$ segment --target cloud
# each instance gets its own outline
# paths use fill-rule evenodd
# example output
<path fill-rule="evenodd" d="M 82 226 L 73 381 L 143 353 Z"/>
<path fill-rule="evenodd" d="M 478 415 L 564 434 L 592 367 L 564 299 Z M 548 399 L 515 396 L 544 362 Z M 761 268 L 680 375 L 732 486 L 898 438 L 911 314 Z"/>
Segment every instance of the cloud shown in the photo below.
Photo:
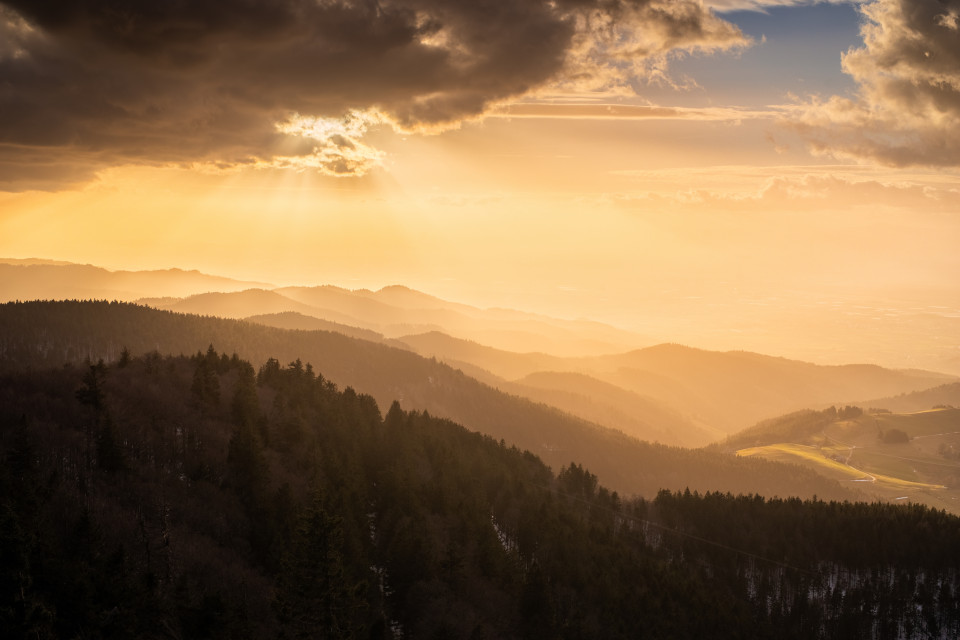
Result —
<path fill-rule="evenodd" d="M 858 4 L 864 0 L 707 0 L 704 4 L 716 12 L 749 11 L 766 12 L 767 9 L 775 7 L 792 7 L 809 6 L 819 4 Z"/>
<path fill-rule="evenodd" d="M 648 171 L 622 171 L 618 174 L 632 179 L 639 186 L 636 191 L 605 196 L 607 200 L 623 205 L 683 207 L 711 212 L 727 210 L 741 212 L 828 211 L 866 209 L 873 211 L 897 209 L 907 211 L 921 210 L 927 213 L 955 213 L 959 194 L 955 175 L 928 174 L 843 165 L 811 166 L 717 166 Z"/>
<path fill-rule="evenodd" d="M 794 107 L 783 123 L 804 135 L 814 152 L 839 158 L 877 162 L 891 166 L 960 166 L 960 53 L 960 0 L 877 0 L 860 8 L 866 20 L 860 28 L 864 46 L 848 50 L 842 57 L 842 69 L 856 80 L 859 89 L 854 97 L 833 96 L 827 99 L 815 98 Z"/>
<path fill-rule="evenodd" d="M 363 175 L 376 166 L 380 166 L 384 153 L 362 142 L 361 138 L 372 127 L 389 122 L 384 115 L 374 110 L 363 111 L 352 110 L 340 118 L 328 118 L 304 116 L 295 113 L 287 120 L 275 125 L 278 133 L 312 140 L 316 144 L 310 154 L 298 156 L 278 156 L 260 165 L 274 168 L 315 169 L 325 175 L 337 177 L 356 175 Z"/>
<path fill-rule="evenodd" d="M 506 104 L 488 113 L 490 117 L 521 118 L 606 119 L 658 119 L 738 122 L 750 119 L 771 119 L 777 117 L 777 112 L 770 110 L 759 110 L 728 107 L 687 108 L 683 107 L 667 107 L 652 105 L 611 104 L 584 102 L 523 102 Z"/>
<path fill-rule="evenodd" d="M 717 17 L 698 2 L 665 0 L 654 2 L 601 2 L 571 16 L 576 28 L 573 39 L 572 54 L 568 59 L 561 85 L 574 90 L 595 90 L 628 85 L 630 80 L 640 78 L 672 85 L 673 81 L 667 72 L 667 61 L 671 55 L 692 52 L 709 52 L 746 46 L 750 42 L 736 26 Z"/>
<path fill-rule="evenodd" d="M 666 59 L 681 52 L 725 50 L 748 42 L 736 27 L 716 17 L 695 0 L 172 0 L 161 3 L 154 0 L 0 0 L 0 165 L 21 165 L 28 182 L 13 174 L 0 175 L 0 188 L 17 189 L 47 181 L 49 189 L 84 180 L 101 168 L 127 164 L 314 167 L 331 175 L 360 174 L 378 164 L 376 152 L 359 141 L 368 127 L 387 126 L 406 132 L 442 130 L 483 115 L 498 104 L 550 88 L 623 89 L 639 79 L 663 76 Z M 352 120 L 360 123 L 354 134 L 337 137 L 318 123 Z"/>

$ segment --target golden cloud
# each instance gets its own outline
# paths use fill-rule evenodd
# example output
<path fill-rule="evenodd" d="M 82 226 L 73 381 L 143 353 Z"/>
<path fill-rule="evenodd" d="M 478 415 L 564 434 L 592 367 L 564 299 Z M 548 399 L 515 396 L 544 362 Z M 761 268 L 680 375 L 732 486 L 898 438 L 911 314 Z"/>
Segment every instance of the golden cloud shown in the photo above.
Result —
<path fill-rule="evenodd" d="M 373 3 L 339 0 L 201 0 L 190 2 L 125 1 L 121 11 L 113 0 L 64 3 L 57 0 L 0 0 L 0 166 L 20 167 L 17 172 L 0 174 L 0 188 L 57 188 L 111 166 L 142 164 L 309 167 L 330 175 L 359 175 L 378 165 L 378 152 L 361 143 L 364 130 L 384 124 L 401 131 L 431 132 L 454 127 L 466 119 L 482 117 L 497 105 L 554 87 L 625 90 L 634 79 L 663 77 L 668 57 L 685 52 L 723 50 L 748 44 L 739 30 L 693 0 L 386 0 Z M 333 131 L 352 122 L 357 126 L 346 133 Z M 376 123 L 357 114 L 382 114 Z"/>
<path fill-rule="evenodd" d="M 957 27 L 957 17 L 960 13 L 960 0 L 877 0 L 860 8 L 866 20 L 860 28 L 864 46 L 851 49 L 842 56 L 842 68 L 856 80 L 859 90 L 854 98 L 835 96 L 825 99 L 814 98 L 793 108 L 782 123 L 802 134 L 816 153 L 861 161 L 871 161 L 893 166 L 960 166 L 960 53 L 960 34 Z"/>

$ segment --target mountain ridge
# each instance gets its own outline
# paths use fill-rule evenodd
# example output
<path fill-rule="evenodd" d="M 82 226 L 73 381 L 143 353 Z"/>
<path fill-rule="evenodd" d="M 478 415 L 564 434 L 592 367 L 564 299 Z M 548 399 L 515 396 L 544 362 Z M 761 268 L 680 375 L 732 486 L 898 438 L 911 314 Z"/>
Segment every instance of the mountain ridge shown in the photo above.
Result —
<path fill-rule="evenodd" d="M 521 386 L 521 378 L 545 371 L 585 375 L 670 408 L 696 424 L 705 425 L 721 433 L 732 433 L 765 418 L 800 409 L 848 403 L 864 396 L 865 390 L 879 388 L 910 392 L 924 389 L 955 379 L 947 374 L 911 370 L 899 371 L 870 364 L 822 365 L 745 351 L 716 352 L 673 343 L 665 343 L 618 354 L 576 358 L 562 358 L 548 354 L 509 352 L 436 332 L 397 338 L 422 355 L 450 362 L 466 362 Z"/>
<path fill-rule="evenodd" d="M 397 399 L 403 407 L 454 420 L 466 427 L 530 450 L 557 469 L 574 461 L 588 466 L 611 487 L 626 494 L 653 495 L 662 488 L 712 490 L 746 493 L 761 491 L 781 495 L 852 497 L 850 490 L 782 466 L 643 442 L 565 414 L 559 410 L 500 392 L 443 364 L 397 348 L 325 331 L 297 331 L 276 329 L 242 321 L 178 314 L 125 303 L 87 302 L 32 302 L 0 304 L 0 369 L 47 366 L 62 367 L 65 362 L 81 363 L 86 359 L 116 361 L 125 348 L 135 355 L 157 351 L 164 353 L 195 353 L 214 343 L 223 352 L 235 352 L 259 365 L 272 357 L 284 362 L 309 361 L 334 383 L 372 395 L 383 407 Z"/>

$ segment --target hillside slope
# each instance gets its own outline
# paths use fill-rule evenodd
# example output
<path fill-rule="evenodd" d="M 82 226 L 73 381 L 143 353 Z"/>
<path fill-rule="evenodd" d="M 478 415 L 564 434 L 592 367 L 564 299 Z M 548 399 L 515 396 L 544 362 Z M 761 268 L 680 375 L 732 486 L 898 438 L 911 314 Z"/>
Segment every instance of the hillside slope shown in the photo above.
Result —
<path fill-rule="evenodd" d="M 799 412 L 763 422 L 732 436 L 716 447 L 720 450 L 735 451 L 740 455 L 802 464 L 828 478 L 857 485 L 864 493 L 877 499 L 919 502 L 960 514 L 960 409 L 944 408 L 908 413 L 894 413 L 884 410 L 864 411 L 858 407 L 849 406 L 844 408 Z"/>
<path fill-rule="evenodd" d="M 371 397 L 339 389 L 309 365 L 269 361 L 257 371 L 248 363 L 210 349 L 191 357 L 129 356 L 104 364 L 0 372 L 0 604 L 0 638 L 371 638 L 548 638 L 592 640 L 650 639 L 749 638 L 818 637 L 824 630 L 847 637 L 936 637 L 960 624 L 960 605 L 953 595 L 960 581 L 960 519 L 925 508 L 660 491 L 653 501 L 623 499 L 580 465 L 568 465 L 555 475 L 535 456 L 434 417 L 390 407 L 384 417 Z"/>
<path fill-rule="evenodd" d="M 716 437 L 735 432 L 763 419 L 806 408 L 850 403 L 864 397 L 918 391 L 953 381 L 951 376 L 932 372 L 891 370 L 872 365 L 841 365 L 827 366 L 746 352 L 714 352 L 673 344 L 664 344 L 625 353 L 594 357 L 562 358 L 536 352 L 514 353 L 434 332 L 405 336 L 398 339 L 422 355 L 435 357 L 449 363 L 467 363 L 523 386 L 514 389 L 524 395 L 548 402 L 569 392 L 563 377 L 539 375 L 534 386 L 522 379 L 533 374 L 560 373 L 587 375 L 608 385 L 603 394 L 608 411 L 627 413 L 635 409 L 635 395 L 665 411 L 680 415 L 688 423 L 714 433 Z M 569 410 L 576 404 L 569 399 L 554 405 Z M 683 444 L 700 444 L 705 441 L 699 435 Z M 629 432 L 633 429 L 622 421 L 615 426 Z M 536 396 L 527 393 L 530 385 L 539 389 Z M 552 379 L 559 383 L 552 388 L 546 383 Z M 620 389 L 612 395 L 610 385 Z M 587 412 L 572 411 L 587 418 Z M 642 414 L 637 416 L 641 421 L 648 418 Z"/>
<path fill-rule="evenodd" d="M 592 359 L 597 377 L 627 389 L 655 398 L 673 406 L 685 406 L 690 416 L 727 433 L 732 433 L 766 418 L 797 410 L 847 404 L 863 398 L 917 391 L 954 381 L 951 376 L 931 372 L 890 370 L 874 365 L 859 364 L 826 366 L 747 352 L 713 352 L 677 345 L 665 344 L 620 355 Z"/>
<path fill-rule="evenodd" d="M 325 320 L 293 311 L 283 311 L 283 312 L 255 315 L 242 318 L 246 321 L 261 325 L 283 329 L 315 331 L 320 330 L 340 333 L 346 336 L 376 342 L 384 342 L 385 338 L 379 333 L 349 325 Z"/>
<path fill-rule="evenodd" d="M 629 435 L 640 439 L 660 442 L 668 445 L 701 446 L 717 439 L 720 434 L 703 425 L 698 425 L 683 416 L 681 412 L 653 399 L 621 388 L 584 374 L 544 371 L 529 375 L 514 382 L 505 384 L 502 388 L 530 399 L 550 405 L 590 421 L 620 430 Z"/>
<path fill-rule="evenodd" d="M 608 486 L 625 494 L 654 495 L 662 488 L 712 490 L 748 493 L 846 498 L 855 494 L 810 472 L 759 461 L 747 461 L 714 452 L 692 451 L 645 443 L 566 415 L 559 411 L 493 389 L 441 363 L 423 358 L 410 352 L 325 331 L 286 331 L 238 321 L 176 314 L 128 304 L 96 302 L 35 302 L 0 305 L 0 369 L 10 370 L 30 366 L 59 367 L 65 362 L 81 363 L 83 359 L 117 361 L 124 346 L 136 355 L 152 352 L 186 354 L 204 350 L 213 343 L 219 351 L 236 353 L 259 366 L 273 356 L 281 362 L 308 361 L 335 383 L 369 394 L 384 406 L 396 399 L 405 407 L 452 419 L 472 429 L 534 452 L 556 470 L 573 461 L 591 468 Z"/>
<path fill-rule="evenodd" d="M 960 382 L 953 382 L 924 390 L 865 401 L 856 404 L 865 407 L 871 407 L 889 410 L 898 413 L 908 413 L 922 411 L 933 408 L 939 405 L 945 405 L 960 407 Z"/>

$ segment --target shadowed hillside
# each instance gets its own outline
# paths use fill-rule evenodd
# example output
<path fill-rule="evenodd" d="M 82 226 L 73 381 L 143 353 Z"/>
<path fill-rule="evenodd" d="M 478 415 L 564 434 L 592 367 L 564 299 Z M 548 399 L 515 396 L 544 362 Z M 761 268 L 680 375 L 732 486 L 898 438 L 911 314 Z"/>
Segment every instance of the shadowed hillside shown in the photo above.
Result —
<path fill-rule="evenodd" d="M 249 322 L 282 329 L 315 331 L 319 330 L 340 333 L 350 337 L 377 342 L 384 342 L 385 338 L 379 333 L 361 328 L 308 316 L 294 311 L 287 311 L 276 313 L 250 316 L 243 319 Z"/>
<path fill-rule="evenodd" d="M 95 302 L 35 302 L 0 305 L 0 368 L 8 370 L 31 366 L 61 366 L 65 362 L 81 363 L 85 358 L 116 361 L 125 346 L 134 356 L 154 351 L 162 353 L 194 353 L 212 344 L 222 351 L 237 353 L 259 365 L 274 356 L 282 362 L 309 361 L 340 386 L 350 386 L 373 397 L 382 405 L 398 399 L 404 408 L 429 411 L 433 415 L 454 419 L 467 427 L 536 453 L 556 470 L 572 460 L 590 467 L 611 487 L 625 494 L 655 495 L 660 488 L 732 491 L 736 493 L 762 492 L 766 494 L 848 498 L 851 493 L 830 482 L 823 482 L 816 474 L 761 461 L 741 461 L 732 456 L 649 444 L 577 419 L 550 408 L 499 392 L 445 365 L 399 349 L 323 331 L 286 331 L 238 321 L 174 314 L 128 304 Z"/>
<path fill-rule="evenodd" d="M 142 299 L 145 304 L 178 312 L 232 318 L 258 317 L 258 322 L 291 329 L 322 329 L 399 346 L 390 340 L 396 336 L 422 356 L 435 357 L 486 382 L 537 401 L 544 401 L 583 418 L 644 438 L 683 445 L 698 445 L 708 440 L 701 430 L 722 436 L 769 417 L 804 408 L 852 403 L 864 398 L 909 393 L 955 380 L 949 376 L 919 371 L 895 371 L 867 365 L 823 366 L 743 352 L 714 352 L 673 345 L 662 345 L 619 354 L 587 357 L 582 355 L 618 351 L 640 340 L 637 335 L 595 322 L 558 319 L 506 309 L 482 309 L 447 301 L 399 285 L 373 291 L 321 286 L 202 293 L 184 298 L 156 297 Z M 115 293 L 121 284 L 153 289 L 152 296 L 170 294 L 174 282 L 190 283 L 194 287 L 233 289 L 245 284 L 192 272 L 110 272 L 92 267 L 33 263 L 0 266 L 21 271 L 6 280 L 6 287 L 23 288 L 32 298 L 65 294 L 59 283 L 80 297 L 129 298 L 129 292 Z M 548 388 L 542 375 L 533 386 L 517 379 L 545 372 L 583 374 L 620 390 L 590 382 L 597 395 L 570 388 L 561 376 L 556 387 Z M 24 276 L 32 269 L 46 270 L 45 283 Z M 498 379 L 520 382 L 514 388 Z"/>
<path fill-rule="evenodd" d="M 924 390 L 861 402 L 860 406 L 884 409 L 899 413 L 907 413 L 927 410 L 938 405 L 948 405 L 960 408 L 960 382 L 954 382 Z"/>
<path fill-rule="evenodd" d="M 438 331 L 421 334 L 401 336 L 397 339 L 425 357 L 437 357 L 448 362 L 465 362 L 490 372 L 506 380 L 515 380 L 537 372 L 548 371 L 567 371 L 576 365 L 576 360 L 559 357 L 544 353 L 528 352 L 521 353 L 492 348 L 474 341 L 455 338 Z"/>
<path fill-rule="evenodd" d="M 311 287 L 283 287 L 272 291 L 278 298 L 263 299 L 264 307 L 256 310 L 257 299 L 248 292 L 237 292 L 215 297 L 197 296 L 156 306 L 175 311 L 239 318 L 258 314 L 296 311 L 315 317 L 375 331 L 389 337 L 437 331 L 464 339 L 476 340 L 506 350 L 538 350 L 568 356 L 616 352 L 646 341 L 635 334 L 600 323 L 581 320 L 565 320 L 508 309 L 483 309 L 446 301 L 402 286 L 387 287 L 378 291 L 353 290 L 327 285 Z"/>
<path fill-rule="evenodd" d="M 392 404 L 384 417 L 372 397 L 338 388 L 308 363 L 267 360 L 261 368 L 209 348 L 190 357 L 132 356 L 125 350 L 116 363 L 0 372 L 0 636 L 7 638 L 117 637 L 230 638 L 541 638 L 614 640 L 632 638 L 731 638 L 886 637 L 905 627 L 913 637 L 935 637 L 960 625 L 956 591 L 960 569 L 959 519 L 925 508 L 660 491 L 653 500 L 624 499 L 580 464 L 566 464 L 555 475 L 537 457 L 446 421 Z"/>
<path fill-rule="evenodd" d="M 531 399 L 551 405 L 588 420 L 618 429 L 636 438 L 660 442 L 666 444 L 688 446 L 701 446 L 716 439 L 721 434 L 707 429 L 705 425 L 697 425 L 687 419 L 678 411 L 652 399 L 583 374 L 544 371 L 532 374 L 502 387 L 507 390 Z"/>
<path fill-rule="evenodd" d="M 825 366 L 746 352 L 712 352 L 669 343 L 622 354 L 583 358 L 560 358 L 540 353 L 513 353 L 433 332 L 399 338 L 423 356 L 434 356 L 452 364 L 464 362 L 521 385 L 511 390 L 544 401 L 594 421 L 600 413 L 573 407 L 586 407 L 582 401 L 560 400 L 570 389 L 560 372 L 587 375 L 609 385 L 601 391 L 597 382 L 589 383 L 598 393 L 605 410 L 627 415 L 639 409 L 638 420 L 649 422 L 653 417 L 648 408 L 655 405 L 660 413 L 678 414 L 689 424 L 721 436 L 768 417 L 806 408 L 848 403 L 869 394 L 881 395 L 926 389 L 953 379 L 942 373 L 891 370 L 872 365 Z M 554 376 L 533 378 L 539 394 L 528 394 L 530 384 L 519 378 L 549 372 Z M 703 434 L 694 434 L 692 439 L 680 440 L 684 444 L 703 444 Z M 627 421 L 604 423 L 633 433 Z M 640 396 L 648 409 L 639 408 L 636 396 Z M 547 398 L 558 398 L 559 405 Z M 549 380 L 558 382 L 551 388 Z"/>
<path fill-rule="evenodd" d="M 496 349 L 471 341 L 458 339 L 439 332 L 399 337 L 399 341 L 425 357 L 434 356 L 474 377 L 503 390 L 555 407 L 589 421 L 620 430 L 635 438 L 683 446 L 701 446 L 723 435 L 702 425 L 696 425 L 682 415 L 682 410 L 576 371 L 589 368 L 586 359 L 563 358 L 541 353 L 518 353 Z"/>
<path fill-rule="evenodd" d="M 892 370 L 873 365 L 843 365 L 825 366 L 746 352 L 713 352 L 676 345 L 665 344 L 621 355 L 593 359 L 596 375 L 611 383 L 686 409 L 686 413 L 729 434 L 767 417 L 807 408 L 849 403 L 859 398 L 915 391 L 929 388 L 953 380 L 950 376 L 929 372 Z"/>

